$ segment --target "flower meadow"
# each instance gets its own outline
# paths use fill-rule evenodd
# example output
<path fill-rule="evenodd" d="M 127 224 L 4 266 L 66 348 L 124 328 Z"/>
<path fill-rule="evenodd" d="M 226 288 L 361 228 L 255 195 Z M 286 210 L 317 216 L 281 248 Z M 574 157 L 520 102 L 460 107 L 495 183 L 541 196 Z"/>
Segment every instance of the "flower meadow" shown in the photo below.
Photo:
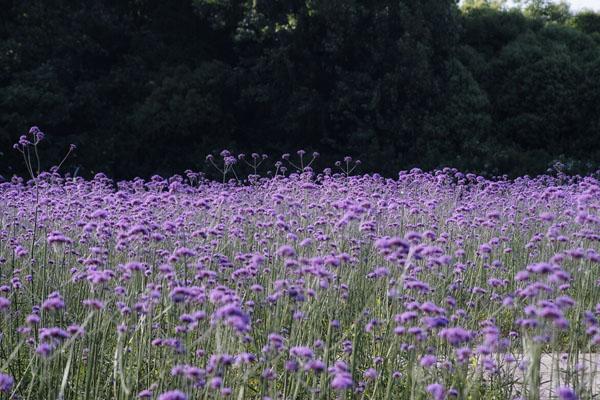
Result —
<path fill-rule="evenodd" d="M 31 399 L 419 399 L 590 399 L 598 392 L 597 359 L 583 356 L 596 353 L 600 344 L 600 182 L 598 178 L 560 175 L 491 180 L 449 169 L 429 173 L 416 170 L 401 172 L 395 180 L 373 175 L 351 175 L 352 160 L 341 162 L 340 172 L 317 173 L 300 161 L 300 172 L 278 173 L 260 179 L 255 172 L 261 157 L 253 156 L 254 173 L 246 183 L 225 179 L 239 160 L 226 151 L 222 166 L 212 156 L 208 159 L 223 172 L 223 183 L 189 171 L 185 175 L 114 182 L 101 173 L 89 180 L 61 175 L 57 170 L 37 173 L 31 162 L 32 180 L 15 178 L 0 185 L 0 398 Z M 25 155 L 36 146 L 26 141 L 18 145 Z M 550 360 L 549 373 L 542 372 L 542 360 Z"/>

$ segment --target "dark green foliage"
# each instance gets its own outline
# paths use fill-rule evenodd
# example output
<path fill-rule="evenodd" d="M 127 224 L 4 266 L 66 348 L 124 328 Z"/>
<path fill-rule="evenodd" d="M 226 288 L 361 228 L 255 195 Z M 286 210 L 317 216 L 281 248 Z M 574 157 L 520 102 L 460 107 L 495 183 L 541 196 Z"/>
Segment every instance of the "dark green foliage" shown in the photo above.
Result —
<path fill-rule="evenodd" d="M 60 160 L 69 142 L 79 145 L 75 157 L 69 160 L 68 170 L 88 175 L 102 170 L 118 178 L 178 173 L 187 168 L 204 169 L 204 155 L 225 148 L 245 152 L 260 151 L 276 156 L 300 148 L 321 151 L 327 164 L 348 154 L 364 160 L 363 170 L 393 175 L 400 169 L 418 166 L 426 169 L 447 166 L 491 174 L 542 173 L 553 160 L 564 160 L 577 171 L 597 168 L 600 161 L 600 114 L 595 105 L 600 103 L 600 16 L 590 11 L 571 16 L 568 7 L 538 0 L 525 3 L 524 10 L 505 10 L 503 1 L 472 1 L 460 10 L 453 0 L 243 0 L 16 1 L 0 0 L 0 174 L 23 173 L 12 143 L 32 125 L 39 125 L 49 138 L 44 145 L 45 166 Z"/>
<path fill-rule="evenodd" d="M 583 11 L 574 16 L 573 17 L 570 22 L 573 27 L 585 33 L 590 34 L 600 34 L 600 14 L 589 11 Z M 596 40 L 600 39 L 598 36 L 594 36 Z"/>

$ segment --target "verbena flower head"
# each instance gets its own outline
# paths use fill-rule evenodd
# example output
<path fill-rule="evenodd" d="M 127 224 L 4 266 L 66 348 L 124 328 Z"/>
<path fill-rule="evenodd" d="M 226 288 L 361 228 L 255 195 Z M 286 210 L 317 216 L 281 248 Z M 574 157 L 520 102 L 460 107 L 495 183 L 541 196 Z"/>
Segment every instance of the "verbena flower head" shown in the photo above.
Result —
<path fill-rule="evenodd" d="M 0 392 L 8 393 L 10 392 L 12 388 L 14 383 L 14 379 L 9 375 L 4 373 L 0 373 Z"/>
<path fill-rule="evenodd" d="M 437 357 L 433 355 L 424 355 L 420 360 L 420 364 L 422 367 L 429 368 L 433 366 L 437 363 Z"/>
<path fill-rule="evenodd" d="M 168 391 L 163 393 L 158 396 L 158 400 L 186 400 L 188 399 L 187 395 L 183 392 L 179 390 L 171 390 L 173 391 Z"/>
<path fill-rule="evenodd" d="M 4 297 L 0 297 L 0 312 L 8 310 L 11 304 L 11 301 L 8 299 Z"/>
<path fill-rule="evenodd" d="M 577 400 L 578 398 L 574 390 L 568 387 L 559 387 L 557 390 L 557 394 L 559 399 L 562 400 Z"/>
<path fill-rule="evenodd" d="M 431 396 L 434 400 L 443 400 L 446 396 L 446 392 L 443 385 L 442 385 L 438 383 L 434 383 L 427 386 L 427 391 Z"/>

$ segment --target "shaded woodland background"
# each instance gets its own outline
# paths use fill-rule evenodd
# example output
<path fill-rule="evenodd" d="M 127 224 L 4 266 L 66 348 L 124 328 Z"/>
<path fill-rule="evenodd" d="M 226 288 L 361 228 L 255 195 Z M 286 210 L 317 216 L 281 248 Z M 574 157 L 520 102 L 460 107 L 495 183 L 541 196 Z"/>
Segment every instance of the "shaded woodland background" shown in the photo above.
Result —
<path fill-rule="evenodd" d="M 75 156 L 68 161 L 67 170 L 89 175 L 102 171 L 116 178 L 178 173 L 186 169 L 205 170 L 205 155 L 226 148 L 236 152 L 266 152 L 274 163 L 282 153 L 303 149 L 322 152 L 321 168 L 348 154 L 363 160 L 362 172 L 377 171 L 394 177 L 398 170 L 418 166 L 424 169 L 449 166 L 490 175 L 515 175 L 543 173 L 557 159 L 572 173 L 592 171 L 600 167 L 600 13 L 571 11 L 566 3 L 531 0 L 511 9 L 501 1 L 470 0 L 459 6 L 454 0 L 55 0 L 42 1 L 0 0 L 0 175 L 25 172 L 12 144 L 33 125 L 38 125 L 48 138 L 42 145 L 46 166 L 58 162 L 71 142 L 79 146 Z"/>

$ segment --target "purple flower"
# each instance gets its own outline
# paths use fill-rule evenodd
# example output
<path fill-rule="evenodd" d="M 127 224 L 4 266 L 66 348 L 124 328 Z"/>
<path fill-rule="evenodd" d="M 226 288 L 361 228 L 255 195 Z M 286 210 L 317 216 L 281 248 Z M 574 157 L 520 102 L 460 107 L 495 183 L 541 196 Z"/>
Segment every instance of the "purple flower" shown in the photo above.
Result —
<path fill-rule="evenodd" d="M 395 316 L 396 323 L 397 322 L 405 323 L 417 318 L 418 316 L 417 312 L 411 311 L 406 311 L 401 314 Z"/>
<path fill-rule="evenodd" d="M 187 400 L 188 398 L 186 394 L 179 390 L 174 390 L 166 392 L 165 392 L 159 395 L 158 400 Z"/>
<path fill-rule="evenodd" d="M 365 379 L 369 380 L 373 380 L 377 379 L 378 374 L 376 370 L 374 368 L 370 368 L 366 370 L 363 375 Z"/>
<path fill-rule="evenodd" d="M 82 336 L 85 334 L 85 330 L 82 326 L 74 324 L 67 327 L 67 331 L 70 335 L 78 337 Z"/>
<path fill-rule="evenodd" d="M 36 349 L 36 353 L 41 356 L 44 357 L 49 357 L 53 350 L 53 348 L 50 344 L 46 343 L 41 343 Z"/>
<path fill-rule="evenodd" d="M 426 317 L 422 319 L 422 321 L 427 328 L 431 330 L 432 329 L 443 327 L 447 325 L 448 325 L 449 321 L 447 318 L 443 317 Z"/>
<path fill-rule="evenodd" d="M 443 338 L 448 341 L 451 345 L 455 346 L 469 341 L 473 334 L 469 331 L 459 327 L 455 327 L 453 328 L 445 328 L 440 331 L 439 336 Z"/>
<path fill-rule="evenodd" d="M 425 368 L 429 368 L 433 366 L 437 361 L 437 357 L 433 355 L 424 355 L 420 360 L 420 365 Z"/>
<path fill-rule="evenodd" d="M 297 254 L 296 253 L 292 246 L 287 245 L 283 245 L 278 248 L 276 254 L 282 257 L 293 257 Z"/>
<path fill-rule="evenodd" d="M 348 389 L 352 388 L 353 384 L 351 374 L 347 373 L 338 373 L 336 374 L 335 374 L 331 382 L 331 388 L 337 391 L 345 390 Z"/>
<path fill-rule="evenodd" d="M 529 279 L 529 272 L 525 270 L 523 270 L 516 273 L 514 279 L 517 281 L 525 281 Z"/>
<path fill-rule="evenodd" d="M 49 244 L 69 244 L 73 242 L 71 239 L 65 236 L 61 233 L 56 231 L 53 231 L 48 235 L 47 240 Z"/>
<path fill-rule="evenodd" d="M 397 237 L 392 238 L 384 238 L 378 239 L 375 243 L 375 247 L 381 251 L 390 250 L 395 250 L 399 249 L 402 253 L 407 253 L 410 247 L 410 243 L 404 239 Z"/>
<path fill-rule="evenodd" d="M 103 309 L 105 305 L 104 304 L 101 300 L 93 299 L 86 299 L 82 301 L 82 304 L 89 307 L 93 309 L 99 310 Z"/>
<path fill-rule="evenodd" d="M 295 346 L 297 347 L 292 347 L 290 350 L 290 355 L 298 357 L 307 359 L 311 359 L 314 355 L 313 351 L 310 348 L 302 346 Z"/>
<path fill-rule="evenodd" d="M 69 338 L 69 333 L 63 329 L 62 329 L 58 327 L 51 327 L 49 328 L 41 328 L 40 331 L 40 340 L 44 341 L 45 340 L 53 339 L 62 340 Z"/>
<path fill-rule="evenodd" d="M 471 349 L 467 347 L 461 347 L 463 348 L 459 348 L 455 351 L 456 357 L 458 362 L 462 364 L 468 361 L 472 353 Z"/>
<path fill-rule="evenodd" d="M 431 314 L 441 314 L 445 311 L 441 308 L 440 308 L 433 303 L 431 302 L 425 302 L 420 306 L 420 310 L 426 313 Z"/>
<path fill-rule="evenodd" d="M 443 400 L 445 397 L 445 391 L 444 386 L 438 383 L 434 383 L 427 386 L 427 392 L 431 395 L 434 400 Z"/>
<path fill-rule="evenodd" d="M 528 266 L 527 265 L 527 270 L 534 273 L 543 274 L 547 274 L 553 271 L 553 265 L 549 263 L 536 263 Z"/>
<path fill-rule="evenodd" d="M 257 359 L 255 355 L 251 353 L 244 352 L 237 355 L 236 355 L 235 359 L 235 363 L 239 365 L 242 364 L 249 364 L 253 362 Z"/>
<path fill-rule="evenodd" d="M 228 325 L 235 329 L 239 333 L 241 334 L 250 332 L 251 329 L 250 324 L 250 318 L 240 307 L 235 304 L 231 303 L 232 304 L 227 304 L 219 308 L 214 312 L 213 317 L 213 321 L 222 320 Z"/>
<path fill-rule="evenodd" d="M 558 398 L 561 400 L 576 400 L 579 398 L 578 397 L 574 391 L 570 388 L 566 387 L 559 387 L 557 390 Z"/>
<path fill-rule="evenodd" d="M 568 296 L 561 296 L 556 299 L 556 303 L 559 307 L 564 308 L 570 307 L 575 305 L 576 304 L 575 300 Z"/>
<path fill-rule="evenodd" d="M 4 297 L 0 297 L 0 311 L 2 311 L 6 310 L 10 307 L 11 301 L 8 299 Z"/>
<path fill-rule="evenodd" d="M 210 381 L 210 387 L 213 389 L 217 389 L 221 387 L 223 383 L 222 378 L 218 377 L 212 377 Z"/>
<path fill-rule="evenodd" d="M 332 389 L 337 391 L 341 391 L 346 390 L 352 388 L 353 384 L 352 375 L 350 374 L 348 366 L 342 361 L 337 361 L 334 366 L 334 367 L 330 369 L 330 372 L 333 373 L 333 378 L 330 384 Z"/>
<path fill-rule="evenodd" d="M 319 360 L 309 360 L 305 365 L 304 369 L 307 370 L 311 370 L 315 372 L 315 373 L 319 373 L 323 372 L 326 368 L 326 364 Z"/>
<path fill-rule="evenodd" d="M 544 221 L 550 222 L 554 220 L 555 216 L 555 215 L 549 212 L 543 212 L 539 214 L 539 218 Z"/>
<path fill-rule="evenodd" d="M 0 392 L 3 392 L 8 393 L 11 389 L 14 383 L 14 382 L 13 378 L 9 375 L 2 373 L 0 373 Z"/>
<path fill-rule="evenodd" d="M 56 292 L 50 295 L 48 299 L 45 300 L 42 304 L 42 309 L 49 311 L 54 310 L 59 310 L 64 308 L 65 304 L 61 296 Z"/>
<path fill-rule="evenodd" d="M 555 320 L 563 317 L 563 314 L 561 310 L 555 306 L 547 306 L 537 310 L 537 314 L 538 316 L 546 319 Z"/>
<path fill-rule="evenodd" d="M 299 367 L 299 362 L 295 360 L 289 360 L 285 362 L 284 367 L 287 371 L 291 372 L 295 372 L 298 371 Z"/>
<path fill-rule="evenodd" d="M 271 381 L 277 378 L 277 374 L 273 368 L 267 368 L 265 369 L 264 369 L 261 375 L 262 378 L 266 380 Z"/>

